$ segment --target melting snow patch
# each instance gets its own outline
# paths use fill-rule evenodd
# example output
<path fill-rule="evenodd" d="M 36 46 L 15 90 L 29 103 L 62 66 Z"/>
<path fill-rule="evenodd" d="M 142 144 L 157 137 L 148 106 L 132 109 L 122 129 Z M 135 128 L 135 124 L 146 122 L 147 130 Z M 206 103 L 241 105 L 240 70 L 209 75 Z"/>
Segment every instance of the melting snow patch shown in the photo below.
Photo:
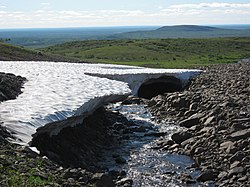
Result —
<path fill-rule="evenodd" d="M 12 73 L 25 77 L 29 80 L 24 86 L 23 93 L 16 99 L 0 103 L 0 119 L 9 130 L 15 133 L 15 136 L 20 139 L 20 143 L 28 143 L 31 139 L 37 128 L 53 122 L 61 121 L 73 116 L 77 116 L 82 115 L 86 116 L 90 114 L 96 109 L 102 105 L 109 102 L 118 100 L 130 94 L 136 94 L 141 84 L 149 79 L 158 78 L 164 75 L 173 76 L 180 79 L 184 83 L 190 78 L 200 72 L 196 70 L 183 70 L 155 69 L 117 65 L 93 64 L 60 63 L 46 62 L 17 62 L 11 61 L 9 62 L 0 62 L 0 72 Z"/>

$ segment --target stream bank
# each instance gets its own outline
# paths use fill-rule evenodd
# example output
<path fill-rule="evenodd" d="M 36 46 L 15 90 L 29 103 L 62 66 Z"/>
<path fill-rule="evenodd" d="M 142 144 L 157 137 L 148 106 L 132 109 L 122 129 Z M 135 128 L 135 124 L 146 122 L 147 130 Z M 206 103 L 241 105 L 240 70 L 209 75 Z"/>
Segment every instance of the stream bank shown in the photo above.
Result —
<path fill-rule="evenodd" d="M 169 93 L 155 97 L 148 102 L 148 107 L 154 116 L 160 119 L 173 122 L 184 128 L 183 130 L 172 135 L 172 142 L 164 138 L 159 142 L 159 149 L 168 150 L 172 152 L 189 155 L 195 160 L 194 168 L 200 169 L 202 173 L 198 179 L 204 182 L 214 180 L 217 186 L 250 186 L 250 92 L 250 59 L 241 61 L 242 62 L 222 65 L 216 65 L 203 68 L 205 72 L 199 76 L 195 77 L 187 90 L 183 92 Z"/>
<path fill-rule="evenodd" d="M 156 186 L 160 187 L 167 186 L 185 186 L 188 184 L 191 186 L 198 186 L 196 179 L 200 172 L 190 167 L 194 163 L 189 157 L 158 150 L 158 146 L 156 142 L 161 137 L 169 137 L 180 128 L 176 125 L 171 123 L 158 123 L 145 108 L 144 102 L 145 100 L 133 97 L 131 97 L 121 103 L 111 104 L 104 108 L 100 108 L 90 116 L 85 119 L 83 123 L 75 126 L 62 129 L 57 135 L 51 135 L 41 127 L 37 129 L 37 133 L 33 135 L 33 139 L 30 145 L 35 147 L 39 150 L 41 155 L 45 156 L 66 168 L 82 168 L 94 173 L 102 173 L 108 178 L 97 183 L 101 186 Z M 64 123 L 71 123 L 69 119 Z M 86 185 L 92 182 L 94 181 L 89 180 Z"/>

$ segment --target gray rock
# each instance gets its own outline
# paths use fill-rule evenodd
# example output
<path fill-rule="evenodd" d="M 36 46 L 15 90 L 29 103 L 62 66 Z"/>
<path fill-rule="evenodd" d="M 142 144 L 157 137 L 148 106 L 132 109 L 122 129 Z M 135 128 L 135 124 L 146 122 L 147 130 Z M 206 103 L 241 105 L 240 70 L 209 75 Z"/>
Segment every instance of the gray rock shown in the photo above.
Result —
<path fill-rule="evenodd" d="M 171 150 L 178 149 L 180 147 L 179 144 L 174 144 L 168 148 Z"/>
<path fill-rule="evenodd" d="M 250 128 L 248 129 L 246 129 L 235 132 L 230 135 L 231 138 L 235 140 L 245 139 L 246 138 L 250 136 Z"/>
<path fill-rule="evenodd" d="M 239 182 L 243 182 L 248 180 L 248 177 L 246 176 L 244 176 L 238 179 Z"/>
<path fill-rule="evenodd" d="M 225 149 L 225 151 L 228 147 L 232 146 L 231 147 L 235 145 L 235 143 L 231 141 L 228 141 L 221 143 L 220 146 L 221 149 Z"/>
<path fill-rule="evenodd" d="M 116 185 L 121 186 L 132 186 L 133 182 L 133 180 L 129 178 L 124 178 L 116 182 Z"/>
<path fill-rule="evenodd" d="M 152 107 L 152 106 L 156 105 L 157 102 L 155 100 L 151 99 L 148 103 L 148 107 Z"/>
<path fill-rule="evenodd" d="M 215 180 L 215 176 L 213 171 L 209 170 L 202 173 L 202 174 L 198 176 L 197 181 L 203 182 L 208 181 L 214 181 Z"/>
<path fill-rule="evenodd" d="M 250 118 L 242 118 L 240 119 L 233 119 L 232 121 L 233 123 L 246 122 L 250 122 Z"/>
<path fill-rule="evenodd" d="M 236 175 L 244 173 L 245 170 L 244 169 L 241 165 L 240 167 L 236 167 L 230 170 L 228 174 L 229 179 L 230 178 L 234 175 Z"/>
<path fill-rule="evenodd" d="M 179 144 L 180 144 L 184 141 L 192 137 L 192 134 L 189 132 L 185 131 L 181 131 L 181 132 L 174 133 L 171 137 L 173 141 Z"/>
<path fill-rule="evenodd" d="M 224 142 L 220 144 L 220 149 L 224 150 L 226 153 L 232 154 L 236 153 L 237 149 L 235 145 L 235 142 L 229 141 L 225 142 Z"/>
<path fill-rule="evenodd" d="M 190 128 L 191 127 L 199 124 L 199 120 L 201 119 L 197 118 L 190 118 L 192 119 L 188 118 L 188 119 L 183 120 L 178 124 L 182 127 Z"/>
<path fill-rule="evenodd" d="M 107 175 L 109 174 L 101 173 L 95 173 L 92 178 L 91 181 L 94 181 L 94 185 L 97 187 L 115 187 L 115 184 L 112 179 L 111 176 Z"/>
<path fill-rule="evenodd" d="M 195 154 L 199 154 L 203 152 L 204 150 L 204 148 L 202 147 L 197 147 L 194 151 Z"/>
<path fill-rule="evenodd" d="M 174 107 L 178 108 L 182 108 L 186 106 L 186 102 L 185 98 L 179 98 L 173 101 L 173 103 Z"/>
<path fill-rule="evenodd" d="M 223 179 L 227 177 L 228 173 L 226 171 L 222 171 L 218 176 L 219 180 L 221 177 Z"/>
<path fill-rule="evenodd" d="M 237 152 L 231 157 L 230 157 L 229 161 L 230 159 L 230 163 L 232 163 L 236 161 L 240 161 L 245 157 L 245 153 L 243 151 L 239 151 Z"/>
<path fill-rule="evenodd" d="M 201 133 L 208 133 L 213 134 L 215 131 L 214 127 L 205 127 L 201 129 L 200 132 Z"/>
<path fill-rule="evenodd" d="M 199 104 L 195 102 L 193 103 L 189 106 L 189 109 L 190 111 L 197 110 L 198 105 Z"/>
<path fill-rule="evenodd" d="M 241 162 L 240 161 L 236 161 L 234 162 L 230 165 L 230 169 L 240 166 Z"/>
<path fill-rule="evenodd" d="M 182 142 L 181 144 L 183 147 L 196 141 L 198 139 L 196 137 L 192 137 Z"/>
<path fill-rule="evenodd" d="M 203 118 L 205 115 L 206 114 L 200 113 L 196 113 L 194 114 L 188 118 L 191 119 L 199 119 L 199 120 Z"/>
<path fill-rule="evenodd" d="M 205 126 L 209 125 L 209 124 L 215 120 L 215 116 L 210 116 L 212 117 L 207 118 L 205 122 L 204 123 Z"/>

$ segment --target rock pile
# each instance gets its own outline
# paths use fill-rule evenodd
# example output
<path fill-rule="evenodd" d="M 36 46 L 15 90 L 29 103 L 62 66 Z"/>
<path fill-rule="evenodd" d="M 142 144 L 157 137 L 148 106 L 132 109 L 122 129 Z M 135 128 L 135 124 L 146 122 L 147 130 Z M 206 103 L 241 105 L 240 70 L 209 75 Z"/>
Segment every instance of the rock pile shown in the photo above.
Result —
<path fill-rule="evenodd" d="M 190 155 L 195 161 L 194 167 L 201 169 L 201 175 L 196 179 L 201 182 L 210 181 L 215 181 L 218 186 L 250 186 L 250 75 L 250 62 L 238 62 L 238 63 L 222 65 L 216 65 L 204 68 L 204 73 L 192 80 L 188 89 L 183 92 L 168 93 L 155 97 L 148 102 L 148 106 L 153 114 L 159 118 L 175 122 L 184 128 L 183 130 L 172 135 L 172 140 L 160 141 L 160 145 L 164 149 L 183 154 Z"/>
<path fill-rule="evenodd" d="M 13 74 L 6 73 L 0 72 L 0 102 L 7 100 L 14 99 L 21 93 L 21 89 L 23 85 L 26 80 L 27 79 L 20 76 L 17 76 Z"/>

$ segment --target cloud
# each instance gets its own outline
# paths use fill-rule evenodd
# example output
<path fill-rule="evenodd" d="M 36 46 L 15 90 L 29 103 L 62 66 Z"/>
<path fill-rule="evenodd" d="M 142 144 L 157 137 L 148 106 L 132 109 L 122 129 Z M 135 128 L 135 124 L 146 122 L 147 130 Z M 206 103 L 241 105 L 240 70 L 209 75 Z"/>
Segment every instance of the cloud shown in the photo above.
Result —
<path fill-rule="evenodd" d="M 172 5 L 165 9 L 162 9 L 161 12 L 162 12 L 169 15 L 174 15 L 172 14 L 179 15 L 208 15 L 212 17 L 213 15 L 212 16 L 213 13 L 220 14 L 224 14 L 225 16 L 228 14 L 234 14 L 236 15 L 231 15 L 231 17 L 244 14 L 246 15 L 250 14 L 250 3 L 220 3 L 214 2 L 212 3 L 207 3 L 187 4 L 178 4 Z"/>
<path fill-rule="evenodd" d="M 0 5 L 1 10 L 2 9 L 5 9 L 7 7 L 3 5 Z"/>
<path fill-rule="evenodd" d="M 195 9 L 206 8 L 250 8 L 250 3 L 220 3 L 215 2 L 211 3 L 206 3 L 190 4 L 183 4 L 171 5 L 170 8 L 175 9 L 182 9 L 191 8 Z"/>
<path fill-rule="evenodd" d="M 155 7 L 154 11 L 152 10 L 148 11 L 138 10 L 122 10 L 124 9 L 116 10 L 96 10 L 86 11 L 64 10 L 53 10 L 50 8 L 50 4 L 45 2 L 41 4 L 42 6 L 39 10 L 22 12 L 18 12 L 4 11 L 0 9 L 0 27 L 4 28 L 7 27 L 72 27 L 70 26 L 78 27 L 85 26 L 130 25 L 160 25 L 183 24 L 221 24 L 244 23 L 249 23 L 250 17 L 250 3 L 215 3 L 179 4 L 172 5 L 167 7 Z"/>

